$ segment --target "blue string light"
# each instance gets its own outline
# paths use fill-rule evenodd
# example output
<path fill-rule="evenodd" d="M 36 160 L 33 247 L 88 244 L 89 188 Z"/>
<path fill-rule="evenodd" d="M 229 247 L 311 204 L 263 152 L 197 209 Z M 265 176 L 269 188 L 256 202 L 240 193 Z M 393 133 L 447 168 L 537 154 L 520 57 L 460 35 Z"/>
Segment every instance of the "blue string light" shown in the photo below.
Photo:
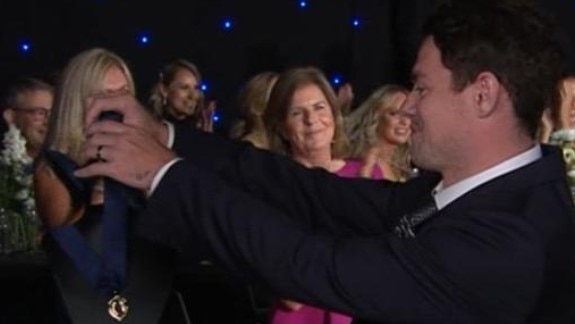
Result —
<path fill-rule="evenodd" d="M 207 83 L 203 82 L 202 82 L 200 86 L 201 91 L 206 92 L 208 90 L 208 86 Z"/>
<path fill-rule="evenodd" d="M 337 74 L 335 74 L 333 75 L 331 80 L 334 85 L 336 85 L 336 86 L 341 84 L 342 83 L 342 79 L 341 75 Z"/>
<path fill-rule="evenodd" d="M 299 1 L 299 7 L 302 8 L 302 9 L 307 7 L 307 1 L 305 1 L 301 0 L 303 1 Z"/>
<path fill-rule="evenodd" d="M 142 33 L 138 35 L 138 41 L 140 45 L 148 45 L 151 40 L 151 38 L 148 34 L 144 33 Z"/>
<path fill-rule="evenodd" d="M 352 23 L 353 27 L 356 28 L 360 26 L 361 24 L 361 23 L 360 19 L 356 17 L 357 18 L 353 18 Z"/>
<path fill-rule="evenodd" d="M 32 47 L 29 41 L 24 40 L 19 43 L 19 48 L 22 53 L 26 53 L 30 52 Z"/>
<path fill-rule="evenodd" d="M 222 25 L 225 30 L 229 30 L 233 27 L 233 23 L 231 19 L 227 18 L 226 20 L 225 18 L 222 24 Z"/>
<path fill-rule="evenodd" d="M 220 120 L 219 114 L 215 111 L 213 114 L 212 119 L 214 123 L 218 123 Z"/>

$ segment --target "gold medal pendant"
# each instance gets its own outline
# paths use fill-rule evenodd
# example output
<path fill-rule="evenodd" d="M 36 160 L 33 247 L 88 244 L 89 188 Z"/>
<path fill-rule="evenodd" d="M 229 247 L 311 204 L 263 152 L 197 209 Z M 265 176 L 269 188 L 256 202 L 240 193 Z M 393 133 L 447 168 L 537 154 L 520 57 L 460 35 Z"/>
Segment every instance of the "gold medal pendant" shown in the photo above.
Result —
<path fill-rule="evenodd" d="M 117 321 L 120 322 L 127 316 L 129 309 L 128 300 L 120 295 L 116 293 L 108 302 L 108 311 L 109 315 Z"/>

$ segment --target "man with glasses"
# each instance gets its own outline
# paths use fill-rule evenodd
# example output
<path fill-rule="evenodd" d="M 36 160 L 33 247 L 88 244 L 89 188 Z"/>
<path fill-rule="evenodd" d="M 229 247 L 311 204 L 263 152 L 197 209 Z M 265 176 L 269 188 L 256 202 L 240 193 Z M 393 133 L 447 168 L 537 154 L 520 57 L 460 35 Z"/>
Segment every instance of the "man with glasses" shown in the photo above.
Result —
<path fill-rule="evenodd" d="M 8 126 L 13 125 L 19 129 L 26 140 L 26 146 L 28 155 L 33 158 L 38 154 L 44 141 L 47 127 L 48 120 L 53 101 L 53 87 L 47 83 L 38 79 L 32 78 L 23 78 L 18 80 L 10 86 L 3 99 L 1 108 L 4 120 Z"/>

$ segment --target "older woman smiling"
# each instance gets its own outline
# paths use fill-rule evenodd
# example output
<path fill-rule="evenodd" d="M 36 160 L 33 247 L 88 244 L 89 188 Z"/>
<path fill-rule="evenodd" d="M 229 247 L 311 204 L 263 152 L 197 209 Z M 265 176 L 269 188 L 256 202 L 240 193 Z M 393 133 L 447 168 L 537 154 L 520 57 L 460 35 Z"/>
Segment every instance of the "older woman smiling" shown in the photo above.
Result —
<path fill-rule="evenodd" d="M 347 153 L 348 142 L 343 129 L 343 120 L 336 96 L 325 76 L 319 69 L 312 67 L 301 67 L 288 70 L 281 74 L 272 91 L 269 100 L 264 116 L 264 121 L 271 150 L 288 155 L 299 163 L 307 167 L 321 168 L 344 177 L 354 177 L 359 173 L 358 164 L 350 162 L 344 159 Z M 347 324 L 351 322 L 351 317 L 291 301 L 283 300 L 275 306 L 270 323 L 275 324 L 293 324 L 297 323 L 322 324 Z"/>

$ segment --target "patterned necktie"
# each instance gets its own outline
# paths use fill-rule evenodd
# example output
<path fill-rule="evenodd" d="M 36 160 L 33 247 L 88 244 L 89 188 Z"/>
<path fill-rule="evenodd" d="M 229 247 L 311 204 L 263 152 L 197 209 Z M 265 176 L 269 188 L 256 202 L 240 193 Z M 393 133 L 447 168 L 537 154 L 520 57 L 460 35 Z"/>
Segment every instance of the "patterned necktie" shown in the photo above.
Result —
<path fill-rule="evenodd" d="M 426 199 L 420 206 L 413 211 L 406 214 L 400 218 L 399 223 L 394 229 L 395 234 L 399 237 L 406 238 L 411 238 L 415 237 L 414 228 L 435 214 L 438 210 L 433 198 L 430 194 Z"/>

